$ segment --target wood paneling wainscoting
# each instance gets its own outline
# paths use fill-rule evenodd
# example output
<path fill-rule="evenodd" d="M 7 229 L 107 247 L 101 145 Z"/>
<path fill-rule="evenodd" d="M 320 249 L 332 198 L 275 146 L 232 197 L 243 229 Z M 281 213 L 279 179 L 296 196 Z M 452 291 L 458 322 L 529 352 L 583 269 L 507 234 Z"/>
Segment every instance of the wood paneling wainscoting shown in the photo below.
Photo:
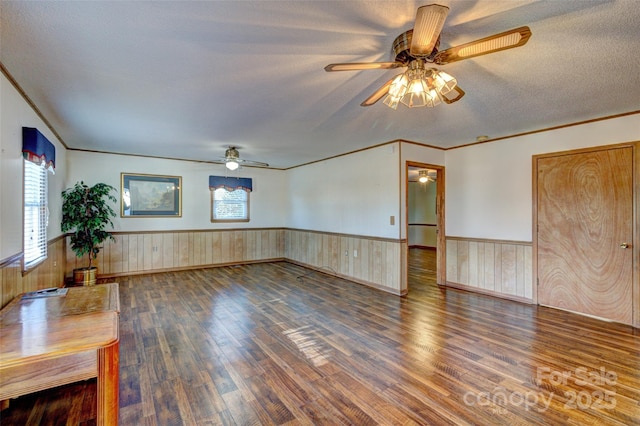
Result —
<path fill-rule="evenodd" d="M 535 303 L 535 294 L 533 290 L 532 255 L 532 243 L 528 242 L 478 239 L 446 236 L 446 285 L 504 298 L 530 303 Z"/>
<path fill-rule="evenodd" d="M 22 293 L 52 287 L 60 287 L 64 283 L 65 267 L 65 238 L 62 236 L 48 242 L 48 258 L 31 271 L 23 275 L 22 272 L 22 254 L 0 261 L 0 299 L 2 308 L 16 296 Z"/>
<path fill-rule="evenodd" d="M 137 232 L 114 232 L 115 241 L 107 241 L 98 256 L 97 263 L 99 277 L 111 277 L 168 271 L 174 271 L 216 266 L 283 260 L 284 256 L 284 228 L 255 228 L 249 229 Z M 78 259 L 68 245 L 66 254 L 67 264 L 67 274 L 71 274 L 73 269 L 84 266 L 86 259 Z"/>
<path fill-rule="evenodd" d="M 99 276 L 109 277 L 237 264 L 285 260 L 399 295 L 406 294 L 406 273 L 402 266 L 407 255 L 407 241 L 305 230 L 278 228 L 259 229 L 207 230 L 115 233 L 116 241 L 106 243 L 98 258 Z M 520 301 L 535 302 L 532 279 L 532 245 L 528 242 L 471 239 L 458 237 L 446 237 L 447 285 Z M 60 285 L 74 268 L 82 266 L 84 262 L 77 259 L 63 237 L 49 241 L 49 258 L 28 274 L 22 276 L 20 255 L 0 263 L 0 299 L 3 306 L 20 293 Z"/>
<path fill-rule="evenodd" d="M 290 262 L 369 286 L 398 295 L 407 294 L 406 276 L 403 265 L 407 255 L 407 240 L 400 240 L 316 231 L 293 229 L 286 229 L 285 234 L 285 259 Z"/>
<path fill-rule="evenodd" d="M 285 260 L 398 295 L 407 294 L 405 263 L 407 248 L 407 241 L 373 237 L 281 228 L 254 229 L 135 232 L 114 232 L 115 241 L 106 241 L 97 259 L 98 273 L 100 278 L 192 269 L 207 267 Z M 0 282 L 2 307 L 20 293 L 64 284 L 64 277 L 72 274 L 73 269 L 85 266 L 86 259 L 78 259 L 71 249 L 69 241 L 62 236 L 49 243 L 49 258 L 28 274 L 22 276 L 20 255 L 5 260 L 0 266 Z"/>
<path fill-rule="evenodd" d="M 143 232 L 114 232 L 115 240 L 106 242 L 97 259 L 98 273 L 101 278 L 239 264 L 284 260 L 399 295 L 406 293 L 406 275 L 402 266 L 407 250 L 407 241 L 314 231 L 279 228 L 256 229 L 206 230 Z M 66 253 L 67 275 L 71 274 L 73 269 L 84 265 L 84 259 L 77 259 L 68 243 Z"/>

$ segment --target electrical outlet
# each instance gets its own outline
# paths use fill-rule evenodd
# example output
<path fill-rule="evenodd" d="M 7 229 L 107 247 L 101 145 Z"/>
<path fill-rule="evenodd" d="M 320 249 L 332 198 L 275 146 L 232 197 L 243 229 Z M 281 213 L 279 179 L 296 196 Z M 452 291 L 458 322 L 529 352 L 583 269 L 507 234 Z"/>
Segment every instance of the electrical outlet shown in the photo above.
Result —
<path fill-rule="evenodd" d="M 356 258 L 358 257 L 358 250 L 356 249 L 354 249 L 354 252 L 353 257 Z"/>
<path fill-rule="evenodd" d="M 393 216 L 390 216 L 390 225 L 395 225 L 395 216 L 391 215 Z"/>
<path fill-rule="evenodd" d="M 345 256 L 348 257 L 348 250 L 345 250 Z"/>

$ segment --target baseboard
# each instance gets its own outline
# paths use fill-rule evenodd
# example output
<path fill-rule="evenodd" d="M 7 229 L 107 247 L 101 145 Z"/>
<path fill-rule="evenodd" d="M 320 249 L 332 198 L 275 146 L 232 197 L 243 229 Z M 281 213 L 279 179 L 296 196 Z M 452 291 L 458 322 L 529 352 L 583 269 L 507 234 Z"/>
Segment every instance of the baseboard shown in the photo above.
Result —
<path fill-rule="evenodd" d="M 407 294 L 407 291 L 399 291 L 396 289 L 363 280 L 358 279 L 350 276 L 344 275 L 328 269 L 318 267 L 301 262 L 296 261 L 289 259 L 284 259 L 284 261 L 293 264 L 306 268 L 310 269 L 332 276 L 343 279 L 378 290 L 398 296 L 403 296 Z"/>
<path fill-rule="evenodd" d="M 98 279 L 107 279 L 128 276 L 132 276 L 150 274 L 170 272 L 176 272 L 192 270 L 213 268 L 231 266 L 245 265 L 249 264 L 268 263 L 285 261 L 288 259 L 282 258 L 269 258 L 271 259 L 249 260 L 245 261 L 231 262 L 212 264 L 199 265 L 184 267 L 164 268 L 129 272 L 102 274 L 98 274 Z"/>
<path fill-rule="evenodd" d="M 518 302 L 528 304 L 535 304 L 535 302 L 531 299 L 513 295 L 510 295 L 494 291 L 475 287 L 448 281 L 446 281 L 446 287 L 454 288 L 460 290 L 477 293 L 490 296 L 499 298 Z"/>

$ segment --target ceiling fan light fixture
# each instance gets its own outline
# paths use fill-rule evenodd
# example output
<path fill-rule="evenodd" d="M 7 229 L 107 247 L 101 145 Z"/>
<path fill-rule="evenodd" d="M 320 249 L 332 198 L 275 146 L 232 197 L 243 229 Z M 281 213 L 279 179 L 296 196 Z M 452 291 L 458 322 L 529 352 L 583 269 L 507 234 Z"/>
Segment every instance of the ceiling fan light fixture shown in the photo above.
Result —
<path fill-rule="evenodd" d="M 422 78 L 416 77 L 411 80 L 408 87 L 405 95 L 401 98 L 401 102 L 411 108 L 414 107 L 419 107 L 426 106 L 428 99 L 428 93 L 429 89 L 426 82 Z"/>
<path fill-rule="evenodd" d="M 230 146 L 225 152 L 225 164 L 226 168 L 232 171 L 238 169 L 239 165 L 239 153 L 236 147 Z"/>
<path fill-rule="evenodd" d="M 434 69 L 432 69 L 432 74 L 433 84 L 435 87 L 436 91 L 442 95 L 445 95 L 453 90 L 457 86 L 457 81 L 454 77 L 449 74 L 445 72 Z"/>
<path fill-rule="evenodd" d="M 410 84 L 406 94 L 401 98 L 401 102 L 410 108 L 419 107 L 432 107 L 441 102 L 435 89 L 429 86 L 427 79 L 415 78 Z"/>
<path fill-rule="evenodd" d="M 219 160 L 214 162 L 221 164 L 224 164 L 227 169 L 233 171 L 237 170 L 240 166 L 240 164 L 247 165 L 253 167 L 269 167 L 268 163 L 261 162 L 250 160 L 240 159 L 240 154 L 237 147 L 233 146 L 229 146 L 225 152 L 225 156 Z"/>
<path fill-rule="evenodd" d="M 420 170 L 418 173 L 419 176 L 418 181 L 421 183 L 426 183 L 433 180 L 428 174 L 428 170 Z"/>
<path fill-rule="evenodd" d="M 383 101 L 384 104 L 395 110 L 396 110 L 400 102 L 400 97 L 389 95 L 387 95 Z"/>
<path fill-rule="evenodd" d="M 408 84 L 408 79 L 406 73 L 404 73 L 399 75 L 394 79 L 389 88 L 388 93 L 383 102 L 385 104 L 391 108 L 395 110 L 400 102 L 401 98 L 406 93 Z"/>
<path fill-rule="evenodd" d="M 397 76 L 392 83 L 390 87 L 388 92 L 390 96 L 397 97 L 401 97 L 406 92 L 409 82 L 406 73 L 404 73 Z"/>
<path fill-rule="evenodd" d="M 448 74 L 432 68 L 426 69 L 426 63 L 440 66 L 457 61 L 522 46 L 527 43 L 532 34 L 528 26 L 519 27 L 440 51 L 440 39 L 445 21 L 449 12 L 449 7 L 437 3 L 418 7 L 413 28 L 401 33 L 393 42 L 392 49 L 395 59 L 391 62 L 359 62 L 330 64 L 325 67 L 326 71 L 348 71 L 379 69 L 388 69 L 407 66 L 408 70 L 404 73 L 389 80 L 359 105 L 366 107 L 371 106 L 384 98 L 383 103 L 396 111 L 400 101 L 410 107 L 432 107 L 442 103 L 451 104 L 458 101 L 466 94 L 458 85 L 456 79 Z M 412 81 L 417 78 L 423 81 Z M 404 84 L 399 83 L 404 79 Z"/>
<path fill-rule="evenodd" d="M 441 103 L 445 98 L 443 96 L 455 89 L 458 81 L 452 76 L 446 73 L 433 68 L 425 69 L 425 62 L 421 60 L 415 60 L 410 63 L 408 70 L 394 79 L 383 102 L 388 106 L 395 110 L 400 102 L 410 108 L 419 107 L 434 107 Z"/>

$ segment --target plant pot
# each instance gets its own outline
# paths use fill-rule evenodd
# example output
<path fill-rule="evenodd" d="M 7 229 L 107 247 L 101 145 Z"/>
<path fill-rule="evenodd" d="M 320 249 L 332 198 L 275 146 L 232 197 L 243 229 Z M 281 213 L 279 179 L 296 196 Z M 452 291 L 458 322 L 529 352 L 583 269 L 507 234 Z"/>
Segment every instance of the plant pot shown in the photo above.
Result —
<path fill-rule="evenodd" d="M 87 267 L 83 268 L 73 269 L 74 280 L 74 284 L 79 285 L 88 286 L 95 285 L 96 281 L 97 267 L 85 268 Z"/>

